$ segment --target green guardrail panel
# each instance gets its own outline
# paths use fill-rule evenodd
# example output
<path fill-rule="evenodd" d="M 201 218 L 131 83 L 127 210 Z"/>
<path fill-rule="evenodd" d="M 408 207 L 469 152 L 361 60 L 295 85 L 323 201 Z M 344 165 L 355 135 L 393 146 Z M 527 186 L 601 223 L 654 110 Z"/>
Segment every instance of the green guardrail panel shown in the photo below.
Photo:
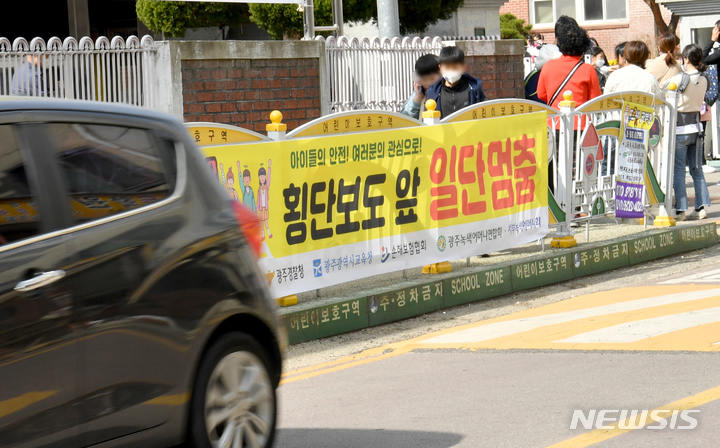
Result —
<path fill-rule="evenodd" d="M 675 228 L 676 239 L 682 243 L 682 250 L 690 250 L 708 247 L 710 245 L 717 243 L 718 238 L 717 233 L 717 224 L 714 222 L 688 227 Z"/>
<path fill-rule="evenodd" d="M 639 238 L 634 238 L 629 241 L 629 261 L 631 265 L 675 254 L 684 250 L 691 250 L 684 247 L 679 247 L 678 240 L 675 229 L 644 236 Z"/>
<path fill-rule="evenodd" d="M 323 338 L 368 327 L 367 302 L 367 297 L 354 299 L 289 313 L 284 315 L 290 345 L 315 339 Z"/>
<path fill-rule="evenodd" d="M 367 301 L 367 313 L 369 325 L 374 326 L 407 318 L 438 310 L 444 308 L 443 299 L 444 287 L 442 279 L 429 283 L 385 292 L 368 296 Z"/>
<path fill-rule="evenodd" d="M 572 258 L 570 253 L 553 253 L 552 255 L 511 265 L 513 291 L 519 291 L 547 285 L 564 281 L 569 280 L 573 278 L 573 271 Z"/>
<path fill-rule="evenodd" d="M 614 269 L 629 266 L 629 241 L 617 241 L 610 244 L 580 250 L 572 251 L 574 277 L 577 277 L 589 275 Z"/>
<path fill-rule="evenodd" d="M 444 305 L 448 307 L 469 303 L 484 299 L 495 297 L 512 292 L 512 280 L 510 266 L 497 267 L 458 277 L 450 278 L 444 280 Z"/>

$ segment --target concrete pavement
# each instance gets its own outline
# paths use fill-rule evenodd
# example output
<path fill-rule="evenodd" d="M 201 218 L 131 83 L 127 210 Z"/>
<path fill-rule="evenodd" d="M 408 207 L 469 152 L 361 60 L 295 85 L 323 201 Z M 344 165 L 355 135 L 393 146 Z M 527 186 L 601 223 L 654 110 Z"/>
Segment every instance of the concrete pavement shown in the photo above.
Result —
<path fill-rule="evenodd" d="M 372 349 L 345 358 L 286 372 L 280 391 L 279 447 L 548 447 L 715 446 L 720 414 L 720 285 L 717 269 L 709 265 L 703 273 L 693 272 L 647 284 L 580 296 L 567 300 L 461 326 Z M 672 430 L 569 429 L 574 410 L 697 410 L 698 427 L 690 431 Z M 630 275 L 623 284 L 635 285 Z"/>

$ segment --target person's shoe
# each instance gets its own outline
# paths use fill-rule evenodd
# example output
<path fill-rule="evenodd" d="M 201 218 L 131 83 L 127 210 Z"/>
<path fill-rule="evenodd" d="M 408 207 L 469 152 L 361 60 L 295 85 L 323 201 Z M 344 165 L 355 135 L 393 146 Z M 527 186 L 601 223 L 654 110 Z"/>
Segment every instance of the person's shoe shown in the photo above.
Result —
<path fill-rule="evenodd" d="M 707 219 L 707 212 L 704 208 L 701 210 L 695 210 L 689 215 L 687 217 L 688 220 L 698 220 Z"/>
<path fill-rule="evenodd" d="M 676 222 L 679 222 L 687 220 L 685 212 L 679 212 L 681 213 L 677 213 L 675 217 Z"/>
<path fill-rule="evenodd" d="M 707 165 L 703 165 L 702 167 L 703 173 L 708 174 L 714 173 L 717 171 L 714 167 Z"/>

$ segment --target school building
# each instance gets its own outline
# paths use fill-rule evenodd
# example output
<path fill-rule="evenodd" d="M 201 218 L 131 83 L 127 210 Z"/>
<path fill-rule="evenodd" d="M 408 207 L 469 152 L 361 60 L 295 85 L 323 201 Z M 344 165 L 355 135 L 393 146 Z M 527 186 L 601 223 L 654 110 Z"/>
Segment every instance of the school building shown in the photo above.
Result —
<path fill-rule="evenodd" d="M 600 47 L 604 49 L 608 58 L 614 59 L 614 47 L 620 43 L 630 40 L 643 40 L 654 50 L 657 31 L 650 7 L 642 0 L 509 0 L 500 9 L 500 14 L 511 13 L 533 24 L 533 32 L 542 34 L 546 43 L 555 43 L 554 24 L 558 17 L 565 15 L 571 16 L 597 40 Z M 668 23 L 672 13 L 663 6 L 663 16 Z"/>

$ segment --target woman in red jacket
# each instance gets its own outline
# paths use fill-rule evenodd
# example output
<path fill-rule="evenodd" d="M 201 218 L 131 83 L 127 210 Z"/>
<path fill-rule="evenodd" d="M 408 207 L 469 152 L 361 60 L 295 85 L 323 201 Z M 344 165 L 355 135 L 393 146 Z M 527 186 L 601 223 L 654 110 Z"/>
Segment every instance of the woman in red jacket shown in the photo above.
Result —
<path fill-rule="evenodd" d="M 573 100 L 578 106 L 602 94 L 596 72 L 592 65 L 583 63 L 583 55 L 590 47 L 591 43 L 586 31 L 579 26 L 575 20 L 567 16 L 561 16 L 555 24 L 555 29 L 557 44 L 563 56 L 558 59 L 547 62 L 540 74 L 537 93 L 539 98 L 555 108 L 559 108 L 559 104 L 563 99 L 563 92 L 570 90 L 573 94 Z"/>

